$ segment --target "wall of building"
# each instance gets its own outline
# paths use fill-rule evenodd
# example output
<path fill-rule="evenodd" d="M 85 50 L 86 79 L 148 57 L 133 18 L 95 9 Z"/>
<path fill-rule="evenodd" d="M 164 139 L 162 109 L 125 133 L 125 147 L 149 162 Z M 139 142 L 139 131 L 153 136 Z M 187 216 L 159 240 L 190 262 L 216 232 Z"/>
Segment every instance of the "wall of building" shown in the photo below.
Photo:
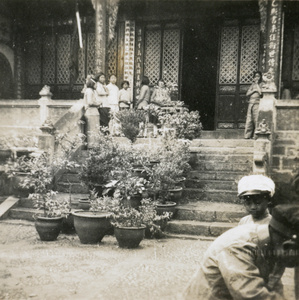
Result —
<path fill-rule="evenodd" d="M 276 200 L 280 202 L 299 201 L 294 193 L 292 185 L 291 186 L 292 179 L 299 171 L 299 100 L 277 100 L 275 106 L 275 133 L 273 147 L 272 177 L 277 186 Z"/>

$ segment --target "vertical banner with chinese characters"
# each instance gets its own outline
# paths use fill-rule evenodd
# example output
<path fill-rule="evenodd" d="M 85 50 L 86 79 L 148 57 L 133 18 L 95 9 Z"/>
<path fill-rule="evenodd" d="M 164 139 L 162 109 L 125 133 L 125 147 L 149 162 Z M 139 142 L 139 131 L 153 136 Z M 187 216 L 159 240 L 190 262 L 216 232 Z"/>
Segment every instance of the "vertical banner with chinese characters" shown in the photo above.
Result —
<path fill-rule="evenodd" d="M 124 80 L 130 81 L 129 82 L 131 89 L 131 95 L 133 99 L 133 95 L 134 73 L 134 66 L 135 44 L 135 21 L 125 21 L 125 26 L 124 47 Z"/>
<path fill-rule="evenodd" d="M 106 73 L 105 72 L 105 67 L 106 45 L 106 1 L 100 0 L 94 0 L 93 2 L 95 10 L 95 65 L 95 73 L 102 72 Z"/>
<path fill-rule="evenodd" d="M 268 44 L 266 56 L 266 70 L 268 79 L 277 84 L 278 80 L 279 53 L 280 46 L 281 30 L 281 1 L 272 0 L 271 3 L 269 19 L 268 28 Z"/>
<path fill-rule="evenodd" d="M 136 37 L 135 64 L 135 94 L 136 96 L 139 95 L 141 86 L 143 70 L 142 69 L 142 60 L 143 38 L 142 29 L 139 25 L 136 29 Z"/>

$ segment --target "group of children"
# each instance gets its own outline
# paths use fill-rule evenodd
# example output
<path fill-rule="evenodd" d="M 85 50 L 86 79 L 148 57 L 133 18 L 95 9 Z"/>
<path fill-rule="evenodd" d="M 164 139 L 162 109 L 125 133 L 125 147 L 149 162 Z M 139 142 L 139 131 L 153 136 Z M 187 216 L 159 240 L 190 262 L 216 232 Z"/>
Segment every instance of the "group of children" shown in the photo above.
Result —
<path fill-rule="evenodd" d="M 99 109 L 100 117 L 100 125 L 108 127 L 110 120 L 110 114 L 125 109 L 130 109 L 132 106 L 132 99 L 131 92 L 129 86 L 129 82 L 125 80 L 121 82 L 121 89 L 116 85 L 117 79 L 115 75 L 111 75 L 109 78 L 109 82 L 106 86 L 106 78 L 104 73 L 100 72 L 95 75 L 91 75 L 87 77 L 86 82 L 86 87 L 84 93 L 84 100 L 86 108 L 93 106 L 97 107 Z"/>

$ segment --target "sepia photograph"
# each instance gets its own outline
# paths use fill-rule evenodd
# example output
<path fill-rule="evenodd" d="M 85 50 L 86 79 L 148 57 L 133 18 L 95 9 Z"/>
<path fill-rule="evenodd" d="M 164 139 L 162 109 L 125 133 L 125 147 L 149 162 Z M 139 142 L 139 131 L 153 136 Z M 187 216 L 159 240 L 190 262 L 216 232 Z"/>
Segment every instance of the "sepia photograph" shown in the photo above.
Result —
<path fill-rule="evenodd" d="M 299 0 L 0 0 L 0 300 L 246 300 L 299 300 Z"/>

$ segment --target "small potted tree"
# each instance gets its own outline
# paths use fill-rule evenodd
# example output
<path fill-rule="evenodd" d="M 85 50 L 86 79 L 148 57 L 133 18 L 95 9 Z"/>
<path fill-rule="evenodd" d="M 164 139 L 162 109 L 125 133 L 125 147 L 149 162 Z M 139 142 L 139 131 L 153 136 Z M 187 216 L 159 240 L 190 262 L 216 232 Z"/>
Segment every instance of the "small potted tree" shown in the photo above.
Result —
<path fill-rule="evenodd" d="M 23 180 L 19 184 L 23 189 L 32 190 L 34 191 L 27 197 L 35 201 L 35 206 L 38 210 L 42 210 L 44 214 L 37 214 L 35 217 L 35 226 L 41 240 L 48 241 L 55 240 L 59 234 L 62 227 L 63 215 L 68 213 L 69 209 L 69 205 L 68 201 L 59 202 L 54 196 L 58 193 L 53 191 L 53 181 L 56 165 L 54 161 L 51 161 L 47 153 L 41 153 L 26 160 L 20 159 L 21 163 L 26 165 L 29 172 L 26 175 Z"/>
<path fill-rule="evenodd" d="M 100 129 L 97 133 L 97 137 L 98 142 L 96 146 L 92 148 L 88 149 L 86 158 L 79 171 L 79 178 L 84 185 L 88 186 L 89 190 L 94 190 L 101 196 L 106 184 L 110 180 L 111 172 L 115 166 L 115 162 L 118 157 L 118 149 L 116 144 L 112 140 L 111 136 L 107 135 Z"/>
<path fill-rule="evenodd" d="M 137 248 L 145 236 L 145 232 L 146 228 L 152 224 L 155 216 L 150 208 L 151 201 L 146 199 L 141 201 L 141 205 L 138 210 L 131 207 L 124 206 L 121 199 L 118 199 L 115 206 L 110 209 L 112 216 L 111 222 L 114 227 L 114 233 L 120 247 L 123 248 Z"/>
<path fill-rule="evenodd" d="M 130 109 L 128 110 L 122 110 L 118 112 L 115 114 L 115 118 L 120 124 L 122 133 L 123 133 L 125 137 L 126 137 L 133 143 L 135 142 L 140 132 L 140 127 L 142 123 L 145 124 L 147 116 L 146 117 L 146 112 L 142 110 L 138 110 Z"/>

